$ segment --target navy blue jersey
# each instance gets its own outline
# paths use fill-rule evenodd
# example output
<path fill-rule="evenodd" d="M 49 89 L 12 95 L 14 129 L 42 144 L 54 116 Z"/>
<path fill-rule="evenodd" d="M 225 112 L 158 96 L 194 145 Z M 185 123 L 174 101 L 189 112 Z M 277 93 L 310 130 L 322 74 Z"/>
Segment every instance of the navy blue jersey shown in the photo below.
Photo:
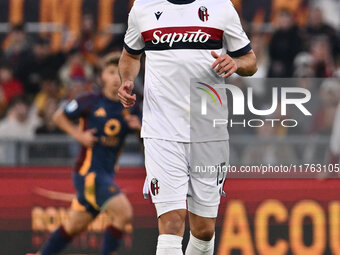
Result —
<path fill-rule="evenodd" d="M 114 167 L 116 163 L 125 138 L 129 130 L 128 126 L 124 118 L 125 114 L 130 114 L 130 111 L 124 108 L 122 104 L 118 101 L 113 101 L 105 97 L 104 95 L 91 93 L 80 97 L 67 104 L 64 110 L 64 114 L 71 120 L 79 120 L 82 129 L 84 130 L 96 128 L 95 136 L 98 137 L 98 141 L 94 144 L 93 148 L 88 148 L 82 147 L 81 152 L 76 163 L 75 170 L 81 175 L 85 175 L 90 171 L 103 172 L 111 174 L 114 174 Z"/>

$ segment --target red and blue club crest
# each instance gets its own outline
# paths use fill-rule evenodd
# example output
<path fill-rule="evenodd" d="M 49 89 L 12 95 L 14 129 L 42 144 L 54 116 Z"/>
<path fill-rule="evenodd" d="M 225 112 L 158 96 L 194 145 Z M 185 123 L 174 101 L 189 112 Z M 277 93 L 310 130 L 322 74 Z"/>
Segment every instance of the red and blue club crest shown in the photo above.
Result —
<path fill-rule="evenodd" d="M 156 196 L 159 192 L 159 187 L 160 189 L 158 181 L 156 178 L 153 178 L 151 181 L 151 186 L 150 184 L 151 188 L 151 191 L 152 195 Z"/>
<path fill-rule="evenodd" d="M 201 6 L 198 11 L 198 15 L 199 17 L 203 22 L 208 21 L 209 13 L 208 15 L 208 10 L 205 6 Z"/>

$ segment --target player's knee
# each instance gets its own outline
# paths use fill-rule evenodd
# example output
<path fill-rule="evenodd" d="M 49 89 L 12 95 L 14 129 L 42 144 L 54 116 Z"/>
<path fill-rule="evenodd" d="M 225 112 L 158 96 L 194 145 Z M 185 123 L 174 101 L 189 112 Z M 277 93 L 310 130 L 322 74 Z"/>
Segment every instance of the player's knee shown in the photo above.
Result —
<path fill-rule="evenodd" d="M 80 226 L 81 225 L 72 224 L 74 225 L 69 224 L 65 224 L 64 228 L 66 233 L 68 234 L 68 235 L 73 237 L 78 235 L 82 233 L 82 232 L 86 230 L 86 227 Z"/>
<path fill-rule="evenodd" d="M 122 232 L 125 234 L 129 234 L 129 235 L 133 233 L 133 226 L 132 222 L 129 222 L 125 224 L 122 226 Z"/>
<path fill-rule="evenodd" d="M 201 227 L 203 228 L 193 229 L 191 230 L 192 234 L 198 239 L 204 241 L 209 241 L 213 238 L 215 231 L 216 230 L 212 227 L 204 227 L 206 228 Z"/>
<path fill-rule="evenodd" d="M 183 224 L 182 222 L 177 220 L 171 219 L 164 219 L 166 220 L 162 220 L 160 224 L 160 233 L 163 234 L 168 234 L 177 235 L 181 232 Z"/>
<path fill-rule="evenodd" d="M 122 222 L 123 230 L 126 233 L 131 234 L 133 230 L 132 219 L 133 219 L 132 214 L 132 213 L 128 215 L 127 215 L 124 217 L 123 218 L 121 222 Z"/>
<path fill-rule="evenodd" d="M 159 220 L 159 224 L 160 234 L 164 234 L 181 235 L 184 230 L 185 218 L 185 213 L 180 210 L 176 210 L 164 214 L 160 216 Z"/>
<path fill-rule="evenodd" d="M 132 211 L 130 212 L 122 213 L 113 218 L 112 224 L 121 231 L 125 233 L 130 234 L 133 232 L 133 216 Z"/>
<path fill-rule="evenodd" d="M 78 235 L 82 233 L 83 231 L 82 229 L 75 227 L 74 228 L 70 228 L 66 230 L 66 232 L 68 235 L 73 237 Z"/>

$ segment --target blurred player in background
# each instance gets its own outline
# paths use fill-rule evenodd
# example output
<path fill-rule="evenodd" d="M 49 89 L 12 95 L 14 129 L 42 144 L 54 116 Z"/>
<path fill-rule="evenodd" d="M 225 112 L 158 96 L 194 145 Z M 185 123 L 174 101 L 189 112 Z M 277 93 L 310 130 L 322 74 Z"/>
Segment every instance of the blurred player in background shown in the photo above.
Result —
<path fill-rule="evenodd" d="M 120 85 L 120 79 L 118 73 L 118 66 L 119 56 L 111 54 L 105 58 L 102 74 L 103 89 L 101 93 L 97 94 L 93 93 L 81 96 L 67 104 L 65 109 L 57 111 L 54 116 L 54 120 L 59 127 L 83 145 L 73 173 L 73 180 L 78 196 L 73 200 L 69 216 L 66 222 L 53 233 L 38 254 L 44 255 L 59 254 L 73 238 L 86 230 L 88 226 L 101 211 L 107 213 L 112 221 L 112 225 L 107 228 L 104 235 L 104 241 L 101 254 L 106 255 L 115 254 L 120 244 L 124 233 L 132 233 L 132 208 L 127 198 L 114 181 L 115 167 L 126 136 L 132 130 L 139 131 L 141 126 L 138 115 L 134 115 L 128 110 L 124 109 L 118 98 L 117 92 Z M 81 128 L 74 124 L 73 120 L 79 120 Z"/>
<path fill-rule="evenodd" d="M 199 178 L 194 172 L 194 165 L 212 166 L 229 164 L 229 156 L 228 133 L 226 129 L 211 132 L 194 141 L 190 138 L 190 78 L 202 78 L 208 80 L 210 85 L 224 83 L 224 79 L 235 73 L 244 76 L 252 76 L 257 70 L 256 59 L 247 36 L 242 28 L 238 14 L 229 0 L 136 0 L 130 12 L 127 32 L 125 38 L 125 47 L 119 66 L 122 83 L 119 93 L 120 98 L 125 107 L 133 107 L 137 95 L 131 95 L 134 81 L 140 69 L 140 58 L 142 53 L 146 51 L 146 62 L 142 133 L 145 149 L 145 163 L 147 174 L 145 187 L 149 188 L 158 215 L 159 233 L 156 255 L 182 255 L 182 238 L 184 233 L 186 210 L 188 206 L 191 233 L 186 255 L 213 255 L 216 218 L 225 177 L 221 178 L 216 172 L 207 178 Z M 222 101 L 227 99 L 221 94 Z"/>
<path fill-rule="evenodd" d="M 333 164 L 339 164 L 340 162 L 340 102 L 337 107 L 335 118 L 333 123 L 333 127 L 331 136 L 330 141 L 330 163 Z M 338 93 L 340 99 L 340 89 L 338 89 L 337 92 Z M 340 83 L 340 80 L 337 82 Z M 339 84 L 338 85 L 340 88 Z"/>

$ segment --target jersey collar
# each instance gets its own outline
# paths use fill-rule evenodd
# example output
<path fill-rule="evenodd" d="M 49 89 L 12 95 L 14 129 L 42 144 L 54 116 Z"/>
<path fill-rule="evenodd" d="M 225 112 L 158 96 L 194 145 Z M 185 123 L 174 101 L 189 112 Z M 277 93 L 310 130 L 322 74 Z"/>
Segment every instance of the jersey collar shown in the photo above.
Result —
<path fill-rule="evenodd" d="M 195 1 L 196 0 L 166 0 L 169 2 L 175 4 L 189 4 Z"/>

